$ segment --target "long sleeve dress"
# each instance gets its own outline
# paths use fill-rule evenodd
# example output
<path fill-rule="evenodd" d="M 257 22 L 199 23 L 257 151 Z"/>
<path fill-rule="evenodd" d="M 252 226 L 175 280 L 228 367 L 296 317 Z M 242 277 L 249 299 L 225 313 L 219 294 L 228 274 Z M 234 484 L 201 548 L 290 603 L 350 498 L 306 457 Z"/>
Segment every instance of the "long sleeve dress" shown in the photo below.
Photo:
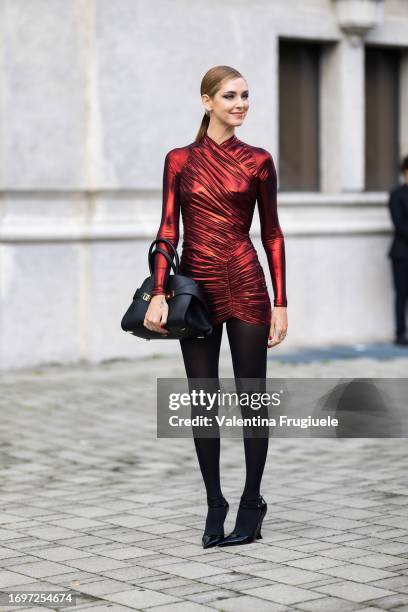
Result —
<path fill-rule="evenodd" d="M 283 234 L 279 224 L 276 199 L 277 181 L 275 166 L 270 153 L 264 149 L 240 141 L 235 134 L 219 145 L 206 133 L 202 139 L 183 147 L 172 149 L 167 153 L 164 165 L 162 218 L 156 238 L 166 238 L 177 248 L 179 240 L 179 220 L 181 211 L 184 230 L 182 252 L 180 259 L 180 273 L 195 279 L 201 286 L 210 312 L 212 325 L 216 325 L 233 316 L 249 323 L 271 325 L 271 305 L 263 270 L 249 235 L 256 201 L 259 208 L 262 243 L 266 253 L 274 292 L 274 306 L 287 306 L 285 275 L 285 250 Z M 165 294 L 170 267 L 165 257 L 158 252 L 154 257 L 154 288 L 151 295 Z M 169 246 L 164 243 L 155 243 L 171 255 Z"/>

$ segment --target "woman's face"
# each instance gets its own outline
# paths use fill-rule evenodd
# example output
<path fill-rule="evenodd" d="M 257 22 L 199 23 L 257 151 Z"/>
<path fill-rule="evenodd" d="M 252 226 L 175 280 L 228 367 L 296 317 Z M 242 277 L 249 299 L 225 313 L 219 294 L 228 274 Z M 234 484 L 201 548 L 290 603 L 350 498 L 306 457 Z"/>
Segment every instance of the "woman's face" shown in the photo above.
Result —
<path fill-rule="evenodd" d="M 202 97 L 205 109 L 210 111 L 211 120 L 215 120 L 226 126 L 238 126 L 242 124 L 249 108 L 248 87 L 244 78 L 241 77 L 224 80 L 220 88 L 212 98 L 205 94 Z"/>

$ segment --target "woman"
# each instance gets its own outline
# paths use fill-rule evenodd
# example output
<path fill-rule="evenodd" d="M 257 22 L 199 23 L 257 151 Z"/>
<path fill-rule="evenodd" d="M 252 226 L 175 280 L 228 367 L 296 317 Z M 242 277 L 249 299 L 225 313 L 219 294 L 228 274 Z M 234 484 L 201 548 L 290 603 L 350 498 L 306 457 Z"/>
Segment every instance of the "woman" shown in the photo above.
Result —
<path fill-rule="evenodd" d="M 188 379 L 205 378 L 217 382 L 220 346 L 225 321 L 232 357 L 235 378 L 253 378 L 265 382 L 267 365 L 267 349 L 281 342 L 286 335 L 287 326 L 284 240 L 278 219 L 276 199 L 276 172 L 271 155 L 266 150 L 241 142 L 235 134 L 235 127 L 242 125 L 249 107 L 247 82 L 238 71 L 228 66 L 215 66 L 206 73 L 201 84 L 201 95 L 205 113 L 195 141 L 187 146 L 173 149 L 166 155 L 164 168 L 162 220 L 156 238 L 166 238 L 177 247 L 179 239 L 179 218 L 181 209 L 184 228 L 183 250 L 180 260 L 180 272 L 200 282 L 212 318 L 213 332 L 209 337 L 179 340 Z M 260 494 L 260 486 L 268 449 L 268 430 L 254 432 L 244 428 L 246 479 L 233 532 L 224 538 L 224 523 L 229 506 L 221 491 L 219 462 L 220 456 L 219 428 L 214 424 L 210 437 L 201 437 L 198 430 L 193 428 L 194 442 L 207 494 L 208 510 L 202 543 L 204 548 L 249 543 L 261 537 L 260 530 L 267 506 Z M 165 334 L 168 311 L 165 292 L 170 267 L 165 257 L 158 252 L 154 264 L 155 283 L 144 324 L 149 329 Z M 256 200 L 259 208 L 262 244 L 266 252 L 274 291 L 274 308 L 272 312 L 264 274 L 249 234 Z M 262 417 L 268 417 L 267 407 L 256 412 Z M 164 242 L 159 246 L 172 254 Z"/>

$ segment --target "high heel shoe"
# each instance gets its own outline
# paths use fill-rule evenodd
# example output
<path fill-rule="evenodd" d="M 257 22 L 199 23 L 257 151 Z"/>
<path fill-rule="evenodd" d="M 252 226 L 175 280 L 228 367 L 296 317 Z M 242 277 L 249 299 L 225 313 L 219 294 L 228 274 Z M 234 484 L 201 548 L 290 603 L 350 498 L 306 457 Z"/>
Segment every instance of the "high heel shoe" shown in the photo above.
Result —
<path fill-rule="evenodd" d="M 211 530 L 211 528 L 206 528 L 202 537 L 202 545 L 204 549 L 216 546 L 224 537 L 224 529 L 223 525 L 229 510 L 229 505 L 227 501 L 223 496 L 215 498 L 208 498 L 207 496 L 207 501 L 210 513 L 211 509 L 220 508 L 224 509 L 222 516 L 216 518 L 222 519 L 222 525 L 219 533 L 209 533 Z M 208 522 L 208 515 L 207 517 L 207 524 Z"/>
<path fill-rule="evenodd" d="M 255 539 L 262 539 L 261 532 L 262 523 L 267 510 L 267 504 L 261 495 L 258 499 L 252 500 L 242 498 L 239 507 L 236 524 L 233 532 L 219 542 L 218 547 L 253 543 Z M 240 509 L 245 512 L 245 510 L 253 510 L 254 514 L 253 523 L 253 527 L 249 533 L 239 532 L 237 528 L 239 524 L 239 515 Z"/>

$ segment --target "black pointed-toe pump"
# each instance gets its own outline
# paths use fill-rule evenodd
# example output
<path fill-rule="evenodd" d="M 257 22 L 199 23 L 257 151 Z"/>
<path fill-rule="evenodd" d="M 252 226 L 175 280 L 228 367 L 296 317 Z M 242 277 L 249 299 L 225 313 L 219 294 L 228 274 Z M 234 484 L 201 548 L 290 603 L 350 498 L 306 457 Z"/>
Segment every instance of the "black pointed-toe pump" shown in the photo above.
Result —
<path fill-rule="evenodd" d="M 220 541 L 217 545 L 220 546 L 227 546 L 247 544 L 254 542 L 257 539 L 262 539 L 261 530 L 263 520 L 267 510 L 267 504 L 261 495 L 259 498 L 252 500 L 242 498 L 239 507 L 236 524 L 233 532 Z M 253 521 L 251 518 L 252 527 L 250 531 L 245 533 L 236 528 L 239 524 L 239 518 L 240 511 L 244 514 L 246 510 L 251 510 L 253 514 Z"/>
<path fill-rule="evenodd" d="M 218 533 L 211 533 L 212 529 L 206 526 L 206 528 L 202 537 L 202 545 L 204 549 L 216 546 L 224 537 L 224 522 L 229 510 L 229 505 L 227 501 L 223 496 L 215 498 L 207 498 L 208 508 L 209 506 L 209 512 L 213 509 L 217 508 L 222 509 L 220 519 L 222 523 L 221 527 Z M 207 521 L 208 524 L 208 518 Z"/>

